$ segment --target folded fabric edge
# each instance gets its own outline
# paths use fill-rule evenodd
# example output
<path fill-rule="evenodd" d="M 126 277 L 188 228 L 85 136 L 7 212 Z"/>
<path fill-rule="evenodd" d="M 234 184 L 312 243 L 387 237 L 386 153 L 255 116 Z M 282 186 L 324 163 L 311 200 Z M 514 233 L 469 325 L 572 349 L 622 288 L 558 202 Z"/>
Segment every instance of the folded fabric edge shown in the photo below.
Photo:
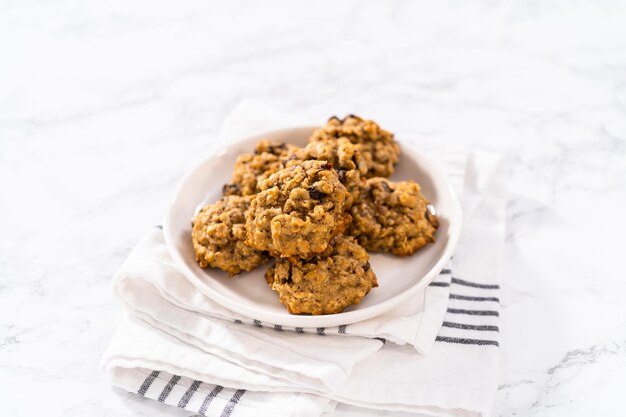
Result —
<path fill-rule="evenodd" d="M 449 385 L 441 386 L 431 385 L 417 388 L 413 385 L 404 388 L 396 384 L 391 384 L 385 392 L 396 393 L 398 397 L 411 398 L 411 403 L 373 402 L 364 403 L 340 396 L 331 397 L 337 402 L 374 410 L 389 411 L 426 414 L 430 416 L 451 417 L 490 417 L 493 406 L 494 398 L 493 392 L 489 390 L 483 390 L 464 386 L 458 387 Z M 357 386 L 356 390 L 368 390 L 367 381 L 359 388 L 359 382 L 352 382 Z M 446 408 L 434 404 L 449 404 Z M 411 390 L 403 393 L 406 389 Z"/>
<path fill-rule="evenodd" d="M 447 385 L 445 387 L 431 386 L 416 389 L 411 387 L 412 404 L 382 403 L 365 403 L 346 398 L 335 396 L 326 397 L 308 393 L 249 391 L 227 387 L 226 395 L 221 396 L 223 401 L 231 401 L 233 393 L 246 393 L 246 402 L 239 400 L 237 407 L 250 409 L 251 413 L 241 412 L 242 416 L 254 416 L 315 417 L 334 410 L 337 404 L 341 403 L 372 410 L 418 413 L 443 417 L 488 417 L 493 406 L 493 396 L 491 392 L 465 387 L 455 387 Z M 142 397 L 149 398 L 169 405 L 176 406 L 194 412 L 202 411 L 202 409 L 193 409 L 188 397 L 186 401 L 175 396 L 168 397 L 174 386 L 179 385 L 178 396 L 183 392 L 190 398 L 190 390 L 197 391 L 197 385 L 203 383 L 209 386 L 205 393 L 200 393 L 199 396 L 216 397 L 214 386 L 221 392 L 225 387 L 189 377 L 177 375 L 167 370 L 155 371 L 145 368 L 129 368 L 113 364 L 105 370 L 104 375 L 110 384 Z M 263 397 L 262 401 L 248 400 L 254 394 Z M 450 404 L 450 409 L 430 404 Z M 186 383 L 181 378 L 196 383 Z M 392 390 L 397 391 L 398 386 L 394 386 Z M 450 398 L 454 398 L 452 404 Z"/>
<path fill-rule="evenodd" d="M 303 393 L 291 393 L 253 392 L 240 389 L 226 387 L 179 375 L 174 374 L 164 370 L 153 370 L 145 368 L 128 368 L 120 366 L 113 366 L 105 370 L 103 376 L 111 385 L 138 396 L 154 400 L 170 406 L 181 408 L 202 415 L 229 416 L 237 407 L 237 415 L 243 416 L 266 417 L 316 417 L 335 409 L 337 402 L 325 398 Z"/>
<path fill-rule="evenodd" d="M 176 329 L 161 322 L 147 313 L 140 312 L 135 310 L 130 312 L 131 316 L 136 318 L 153 328 L 179 340 L 203 351 L 207 351 L 206 344 L 201 340 L 192 334 L 186 333 L 182 333 Z M 302 370 L 298 371 L 294 369 L 293 371 L 302 377 L 311 380 L 318 380 L 331 391 L 336 389 L 342 385 L 349 378 L 350 368 L 346 369 L 340 366 L 333 366 L 332 371 L 327 375 L 320 375 L 316 376 L 304 374 Z M 255 367 L 245 366 L 255 372 L 268 372 L 268 368 L 262 369 Z M 328 368 L 328 364 L 317 362 L 317 366 Z M 376 351 L 372 350 L 367 352 L 367 357 Z M 314 361 L 310 357 L 306 361 Z M 278 377 L 278 373 L 274 373 L 273 376 Z M 211 354 L 217 354 L 214 350 Z M 291 351 L 296 355 L 299 353 Z M 244 366 L 242 363 L 238 366 Z M 232 361 L 229 357 L 227 360 Z"/>
<path fill-rule="evenodd" d="M 449 303 L 450 285 L 452 275 L 451 264 L 452 260 L 448 264 L 425 290 L 424 305 L 420 319 L 420 324 L 412 344 L 419 354 L 425 355 L 429 353 L 436 340 L 437 335 L 441 328 L 444 320 Z"/>

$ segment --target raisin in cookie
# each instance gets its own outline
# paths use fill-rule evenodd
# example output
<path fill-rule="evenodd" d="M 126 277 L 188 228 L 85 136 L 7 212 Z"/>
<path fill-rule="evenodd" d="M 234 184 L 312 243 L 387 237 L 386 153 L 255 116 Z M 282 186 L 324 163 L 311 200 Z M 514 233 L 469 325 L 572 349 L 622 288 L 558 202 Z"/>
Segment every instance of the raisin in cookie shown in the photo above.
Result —
<path fill-rule="evenodd" d="M 280 302 L 285 305 L 290 313 L 297 314 L 304 313 L 316 315 L 339 313 L 347 306 L 358 303 L 374 287 L 378 286 L 375 274 L 370 267 L 368 254 L 353 238 L 340 235 L 333 239 L 331 246 L 333 251 L 327 256 L 317 256 L 308 261 L 300 260 L 294 263 L 284 259 L 278 259 L 275 264 L 266 272 L 265 277 L 271 288 L 279 294 Z"/>
<path fill-rule="evenodd" d="M 331 117 L 324 128 L 317 129 L 309 139 L 309 142 L 323 141 L 328 140 L 336 140 L 340 138 L 345 138 L 349 140 L 354 144 L 359 146 L 368 170 L 366 174 L 367 178 L 376 177 L 389 177 L 394 171 L 394 167 L 399 160 L 400 148 L 393 138 L 393 134 L 383 129 L 377 124 L 370 120 L 365 120 L 353 115 L 349 115 L 342 119 L 335 117 Z"/>
<path fill-rule="evenodd" d="M 298 155 L 299 158 L 305 160 L 313 159 L 318 160 L 324 160 L 332 163 L 333 167 L 337 172 L 339 180 L 346 188 L 349 193 L 348 199 L 346 203 L 346 208 L 351 207 L 354 202 L 358 200 L 359 192 L 363 188 L 365 176 L 367 169 L 366 163 L 357 146 L 353 144 L 346 138 L 341 138 L 336 140 L 316 141 L 309 143 Z"/>
<path fill-rule="evenodd" d="M 205 206 L 196 216 L 193 222 L 192 239 L 198 264 L 204 268 L 209 266 L 219 268 L 233 276 L 243 271 L 249 271 L 270 259 L 267 255 L 244 244 L 246 235 L 245 226 L 245 216 L 250 204 L 251 196 L 226 196 L 215 203 Z"/>
<path fill-rule="evenodd" d="M 325 161 L 306 161 L 285 168 L 273 174 L 260 184 L 261 191 L 253 198 L 246 222 L 247 236 L 247 244 L 260 251 L 268 251 L 272 256 L 284 258 L 309 258 L 326 250 L 330 241 L 335 235 L 342 233 L 350 219 L 350 215 L 343 211 L 348 194 L 345 188 L 339 181 L 338 177 L 331 164 Z"/>
<path fill-rule="evenodd" d="M 428 207 L 428 202 L 420 192 L 420 186 L 414 181 L 393 182 L 383 178 L 372 178 L 366 181 L 366 188 L 362 191 L 360 201 L 351 208 L 353 222 L 349 227 L 348 234 L 355 236 L 360 244 L 370 251 L 377 252 L 390 252 L 399 256 L 407 256 L 429 243 L 434 242 L 434 237 L 438 224 L 438 220 Z"/>
<path fill-rule="evenodd" d="M 256 145 L 254 154 L 241 154 L 236 160 L 233 174 L 231 182 L 223 186 L 223 195 L 253 195 L 260 191 L 258 187 L 263 180 L 267 178 L 272 174 L 285 166 L 290 157 L 294 159 L 296 153 L 302 150 L 296 146 L 277 141 L 263 140 Z"/>

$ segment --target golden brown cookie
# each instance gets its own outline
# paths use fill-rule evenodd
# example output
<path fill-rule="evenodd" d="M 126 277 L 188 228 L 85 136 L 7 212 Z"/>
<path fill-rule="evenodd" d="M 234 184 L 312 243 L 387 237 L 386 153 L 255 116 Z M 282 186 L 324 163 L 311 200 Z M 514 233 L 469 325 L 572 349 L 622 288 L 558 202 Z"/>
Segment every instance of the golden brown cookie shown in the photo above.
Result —
<path fill-rule="evenodd" d="M 358 200 L 359 193 L 364 185 L 365 175 L 367 172 L 367 165 L 357 146 L 353 144 L 346 138 L 341 138 L 336 140 L 316 141 L 309 143 L 298 155 L 299 159 L 307 160 L 311 159 L 328 161 L 332 164 L 338 175 L 339 180 L 346 188 L 349 193 L 348 199 L 346 203 L 346 208 L 351 207 L 354 202 Z"/>
<path fill-rule="evenodd" d="M 390 252 L 399 256 L 405 256 L 410 255 L 420 248 L 435 241 L 435 234 L 438 224 L 437 217 L 426 207 L 429 203 L 420 191 L 420 186 L 414 181 L 393 182 L 384 178 L 372 178 L 367 180 L 365 188 L 358 203 L 352 206 L 351 211 L 353 221 L 346 234 L 356 237 L 359 243 L 369 251 L 378 252 Z"/>
<path fill-rule="evenodd" d="M 283 258 L 309 258 L 325 251 L 332 238 L 343 231 L 350 220 L 350 215 L 344 212 L 344 208 L 348 194 L 345 188 L 339 181 L 336 171 L 332 169 L 332 165 L 325 161 L 306 161 L 285 168 L 273 174 L 261 183 L 259 193 L 253 198 L 246 222 L 247 238 L 246 243 L 259 251 L 267 251 L 273 256 Z"/>
<path fill-rule="evenodd" d="M 348 306 L 354 304 L 358 304 L 364 296 L 368 294 L 371 289 L 378 286 L 376 277 L 370 266 L 368 253 L 353 238 L 339 235 L 331 242 L 332 252 L 327 256 L 317 256 L 308 261 L 300 260 L 294 263 L 284 259 L 278 259 L 275 265 L 269 268 L 265 275 L 266 280 L 272 289 L 277 292 L 281 303 L 285 305 L 290 313 L 297 314 L 303 313 L 317 315 L 338 313 Z"/>
<path fill-rule="evenodd" d="M 258 187 L 263 180 L 267 178 L 272 174 L 285 166 L 287 160 L 301 150 L 299 147 L 278 141 L 262 140 L 256 145 L 254 154 L 247 153 L 240 155 L 236 160 L 231 182 L 224 185 L 223 190 L 223 195 L 253 195 L 260 191 Z"/>
<path fill-rule="evenodd" d="M 368 170 L 366 174 L 366 178 L 377 177 L 389 177 L 394 171 L 394 167 L 397 163 L 399 159 L 400 151 L 399 145 L 394 141 L 393 134 L 383 129 L 377 124 L 370 120 L 366 120 L 354 115 L 349 115 L 342 119 L 335 117 L 331 117 L 325 126 L 314 131 L 313 135 L 309 138 L 309 142 L 332 140 L 336 140 L 341 138 L 345 138 L 349 140 L 354 144 L 359 146 Z"/>
<path fill-rule="evenodd" d="M 244 244 L 246 235 L 245 226 L 245 216 L 250 204 L 251 196 L 225 196 L 215 203 L 205 206 L 196 216 L 193 222 L 192 237 L 197 262 L 203 269 L 209 266 L 222 269 L 233 276 L 243 271 L 249 271 L 270 259 L 267 255 Z"/>

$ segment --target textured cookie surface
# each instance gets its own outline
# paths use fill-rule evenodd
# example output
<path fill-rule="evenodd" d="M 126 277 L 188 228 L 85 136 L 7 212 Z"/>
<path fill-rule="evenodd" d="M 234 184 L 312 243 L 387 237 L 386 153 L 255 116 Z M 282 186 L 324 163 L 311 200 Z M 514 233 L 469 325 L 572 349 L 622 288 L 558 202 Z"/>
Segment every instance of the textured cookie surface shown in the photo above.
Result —
<path fill-rule="evenodd" d="M 193 223 L 192 239 L 197 261 L 200 266 L 205 268 L 210 266 L 224 270 L 232 276 L 244 271 L 249 271 L 269 260 L 268 256 L 244 244 L 246 236 L 245 225 L 245 218 L 252 196 L 226 196 L 215 203 L 205 206 L 196 216 Z"/>
<path fill-rule="evenodd" d="M 389 177 L 394 171 L 394 167 L 397 163 L 399 159 L 400 151 L 399 145 L 394 141 L 393 134 L 383 129 L 377 124 L 370 120 L 365 120 L 353 115 L 349 115 L 343 119 L 332 117 L 323 128 L 317 129 L 309 139 L 310 142 L 333 140 L 344 138 L 350 140 L 353 144 L 358 145 L 365 161 L 367 168 L 366 177 Z"/>
<path fill-rule="evenodd" d="M 308 261 L 300 260 L 294 263 L 284 259 L 278 259 L 274 265 L 267 270 L 265 277 L 270 287 L 279 294 L 280 302 L 286 306 L 290 313 L 297 314 L 311 314 L 315 315 L 339 313 L 349 305 L 358 304 L 361 300 L 373 287 L 378 287 L 376 277 L 370 266 L 367 252 L 353 238 L 339 235 L 331 242 L 332 252 L 327 256 L 317 256 Z"/>
<path fill-rule="evenodd" d="M 285 168 L 273 174 L 261 183 L 259 192 L 252 200 L 246 223 L 247 235 L 246 243 L 258 250 L 267 251 L 273 256 L 281 258 L 309 258 L 326 250 L 331 239 L 336 235 L 343 232 L 351 217 L 344 210 L 348 193 L 339 180 L 336 172 L 327 161 L 306 161 Z"/>
<path fill-rule="evenodd" d="M 324 160 L 330 162 L 337 172 L 339 180 L 346 188 L 349 194 L 346 204 L 346 208 L 351 207 L 354 202 L 358 200 L 360 191 L 363 187 L 366 173 L 367 173 L 367 166 L 358 146 L 353 144 L 347 138 L 341 138 L 336 140 L 324 140 L 314 141 L 308 144 L 302 151 L 298 153 L 298 157 L 303 160 Z"/>
<path fill-rule="evenodd" d="M 438 221 L 435 215 L 431 213 L 427 206 L 428 202 L 421 193 L 419 185 L 413 181 L 393 182 L 384 178 L 372 178 L 367 180 L 359 202 L 351 207 L 353 221 L 348 230 L 348 234 L 356 237 L 359 243 L 369 251 L 378 252 L 390 252 L 396 255 L 405 256 L 410 255 L 427 244 L 434 242 Z"/>
<path fill-rule="evenodd" d="M 283 168 L 289 158 L 294 156 L 301 149 L 296 146 L 277 141 L 263 140 L 256 145 L 254 153 L 241 154 L 236 160 L 231 182 L 223 186 L 223 195 L 255 195 L 259 190 L 259 186 L 261 182 L 275 172 Z"/>

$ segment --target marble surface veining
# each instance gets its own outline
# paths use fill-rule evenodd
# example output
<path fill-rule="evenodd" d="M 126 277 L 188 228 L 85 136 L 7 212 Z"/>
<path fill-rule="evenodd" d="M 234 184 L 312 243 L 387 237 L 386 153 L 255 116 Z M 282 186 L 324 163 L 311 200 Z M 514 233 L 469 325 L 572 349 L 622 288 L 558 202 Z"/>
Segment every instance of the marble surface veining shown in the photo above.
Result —
<path fill-rule="evenodd" d="M 502 298 L 503 310 L 501 375 L 494 416 L 621 416 L 626 382 L 626 279 L 623 271 L 626 191 L 626 3 L 618 1 L 460 1 L 220 2 L 112 1 L 108 2 L 0 0 L 0 410 L 1 416 L 149 416 L 190 415 L 112 390 L 98 375 L 97 364 L 122 312 L 109 289 L 109 279 L 147 228 L 159 223 L 180 177 L 212 147 L 222 119 L 242 100 L 270 101 L 278 108 L 321 123 L 331 113 L 353 112 L 374 118 L 384 126 L 419 143 L 462 143 L 503 152 L 509 159 L 511 174 Z M 352 410 L 340 408 L 336 415 L 358 415 Z"/>

